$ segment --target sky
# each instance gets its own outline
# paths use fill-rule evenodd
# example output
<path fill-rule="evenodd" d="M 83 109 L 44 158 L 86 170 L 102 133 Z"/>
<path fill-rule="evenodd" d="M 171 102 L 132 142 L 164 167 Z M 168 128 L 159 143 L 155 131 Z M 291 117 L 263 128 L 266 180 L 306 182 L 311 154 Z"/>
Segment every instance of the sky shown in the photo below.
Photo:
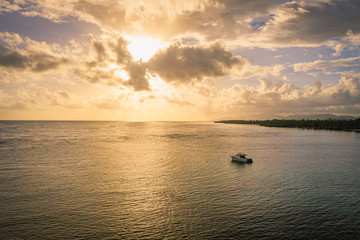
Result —
<path fill-rule="evenodd" d="M 270 119 L 302 114 L 330 114 L 360 116 L 360 0 L 146 0 L 0 0 L 0 120 L 105 120 L 138 121 L 208 121 L 226 119 Z"/>

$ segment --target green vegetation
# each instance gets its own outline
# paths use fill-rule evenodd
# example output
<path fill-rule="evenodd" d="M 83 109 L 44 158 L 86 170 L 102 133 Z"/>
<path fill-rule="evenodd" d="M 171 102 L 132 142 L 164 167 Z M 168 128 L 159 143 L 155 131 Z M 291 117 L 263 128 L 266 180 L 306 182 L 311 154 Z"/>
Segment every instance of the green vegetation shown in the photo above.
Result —
<path fill-rule="evenodd" d="M 320 120 L 289 120 L 282 119 L 264 120 L 228 120 L 216 121 L 216 123 L 241 124 L 250 124 L 271 127 L 299 128 L 320 129 L 334 130 L 353 131 L 360 131 L 360 118 L 353 120 L 338 120 L 334 119 Z"/>

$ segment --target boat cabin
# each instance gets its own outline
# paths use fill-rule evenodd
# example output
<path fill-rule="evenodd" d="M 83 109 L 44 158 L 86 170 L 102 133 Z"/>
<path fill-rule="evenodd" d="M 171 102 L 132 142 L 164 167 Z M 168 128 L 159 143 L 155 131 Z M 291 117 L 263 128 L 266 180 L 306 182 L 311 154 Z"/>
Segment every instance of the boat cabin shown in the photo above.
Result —
<path fill-rule="evenodd" d="M 246 154 L 238 153 L 237 152 L 237 156 L 239 156 L 241 158 L 245 158 Z"/>

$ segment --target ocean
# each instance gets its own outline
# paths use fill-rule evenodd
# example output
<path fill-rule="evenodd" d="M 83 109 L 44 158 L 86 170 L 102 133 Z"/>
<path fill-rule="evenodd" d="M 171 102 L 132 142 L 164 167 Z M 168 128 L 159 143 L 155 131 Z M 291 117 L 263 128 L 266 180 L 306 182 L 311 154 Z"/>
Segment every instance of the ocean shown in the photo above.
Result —
<path fill-rule="evenodd" d="M 118 122 L 42 121 L 0 121 L 0 239 L 354 239 L 360 237 L 360 133 L 335 131 L 276 128 L 270 128 L 252 125 L 236 125 L 207 122 Z M 242 164 L 231 162 L 231 155 L 242 151 L 254 160 L 253 164 Z"/>

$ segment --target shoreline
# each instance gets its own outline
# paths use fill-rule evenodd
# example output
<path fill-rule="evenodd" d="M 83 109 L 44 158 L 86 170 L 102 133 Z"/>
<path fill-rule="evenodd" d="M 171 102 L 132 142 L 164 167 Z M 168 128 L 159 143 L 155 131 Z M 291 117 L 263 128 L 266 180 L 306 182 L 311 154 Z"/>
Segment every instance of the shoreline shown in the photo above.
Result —
<path fill-rule="evenodd" d="M 295 128 L 303 129 L 322 130 L 331 130 L 340 131 L 355 132 L 360 133 L 360 118 L 353 120 L 335 120 L 331 119 L 321 120 L 304 120 L 306 119 L 298 120 L 287 120 L 283 119 L 263 120 L 225 120 L 215 121 L 215 123 L 234 124 L 257 125 L 267 127 Z"/>

